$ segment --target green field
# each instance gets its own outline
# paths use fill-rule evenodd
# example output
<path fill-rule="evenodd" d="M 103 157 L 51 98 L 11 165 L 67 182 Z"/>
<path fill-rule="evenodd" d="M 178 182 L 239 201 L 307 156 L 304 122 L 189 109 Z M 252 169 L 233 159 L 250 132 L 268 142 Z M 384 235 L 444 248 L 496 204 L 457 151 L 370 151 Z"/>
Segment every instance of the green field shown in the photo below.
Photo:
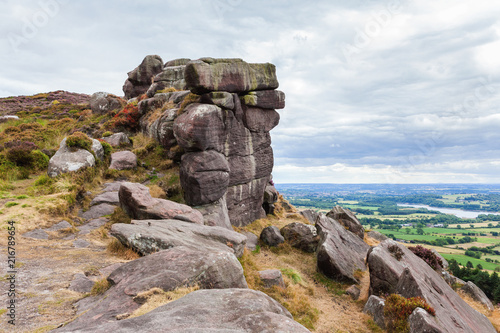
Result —
<path fill-rule="evenodd" d="M 500 264 L 492 263 L 487 262 L 481 259 L 478 259 L 470 257 L 465 255 L 455 254 L 449 254 L 443 253 L 445 254 L 440 254 L 447 260 L 454 259 L 460 264 L 464 266 L 466 265 L 469 260 L 476 268 L 477 264 L 481 264 L 483 268 L 484 269 L 491 270 L 491 271 L 495 270 L 495 268 L 500 266 Z M 496 257 L 500 257 L 498 256 L 493 256 Z"/>

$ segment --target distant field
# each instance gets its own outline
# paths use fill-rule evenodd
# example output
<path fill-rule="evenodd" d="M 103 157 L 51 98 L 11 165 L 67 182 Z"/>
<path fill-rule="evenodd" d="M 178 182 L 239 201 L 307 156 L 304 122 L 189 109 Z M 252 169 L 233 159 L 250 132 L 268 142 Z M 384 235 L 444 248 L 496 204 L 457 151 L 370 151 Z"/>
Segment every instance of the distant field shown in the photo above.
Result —
<path fill-rule="evenodd" d="M 496 267 L 500 266 L 499 264 L 487 262 L 481 259 L 478 259 L 463 255 L 457 254 L 452 254 L 442 253 L 441 255 L 447 260 L 454 259 L 460 264 L 464 266 L 466 265 L 469 260 L 476 268 L 477 264 L 481 264 L 484 269 L 490 270 L 494 271 Z"/>

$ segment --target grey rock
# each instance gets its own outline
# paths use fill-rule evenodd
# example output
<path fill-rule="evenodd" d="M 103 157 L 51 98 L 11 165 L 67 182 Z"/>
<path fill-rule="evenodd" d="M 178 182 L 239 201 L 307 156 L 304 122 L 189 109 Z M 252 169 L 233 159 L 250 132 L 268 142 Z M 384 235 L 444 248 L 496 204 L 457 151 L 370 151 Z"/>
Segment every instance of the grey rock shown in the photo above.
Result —
<path fill-rule="evenodd" d="M 191 60 L 192 59 L 186 58 L 181 58 L 177 59 L 171 60 L 164 64 L 164 68 L 168 67 L 175 66 L 187 65 Z"/>
<path fill-rule="evenodd" d="M 472 308 L 460 298 L 438 273 L 404 246 L 392 240 L 386 240 L 370 250 L 367 261 L 370 268 L 370 293 L 374 294 L 389 293 L 398 293 L 404 297 L 422 297 L 435 309 L 436 313 L 435 319 L 437 327 L 444 332 L 495 332 L 491 322 L 483 315 Z"/>
<path fill-rule="evenodd" d="M 112 205 L 119 205 L 119 200 L 118 191 L 108 191 L 110 192 L 105 192 L 97 196 L 91 201 L 90 206 L 98 205 L 99 204 L 106 203 Z"/>
<path fill-rule="evenodd" d="M 90 220 L 86 223 L 84 225 L 78 226 L 79 232 L 78 234 L 79 236 L 87 234 L 96 229 L 104 225 L 109 220 L 105 218 L 95 218 L 97 219 L 92 219 Z"/>
<path fill-rule="evenodd" d="M 118 194 L 119 194 L 120 206 L 128 215 L 135 219 L 173 219 L 200 224 L 204 223 L 203 215 L 198 211 L 186 205 L 163 199 L 152 198 L 148 188 L 142 184 L 125 182 L 121 184 Z"/>
<path fill-rule="evenodd" d="M 277 269 L 267 269 L 269 270 L 259 271 L 259 276 L 264 285 L 264 287 L 269 288 L 273 286 L 277 286 L 282 288 L 286 288 L 281 271 Z"/>
<path fill-rule="evenodd" d="M 61 174 L 70 172 L 77 171 L 85 167 L 93 167 L 95 164 L 95 159 L 93 155 L 88 151 L 83 149 L 77 149 L 73 151 L 69 149 L 66 144 L 66 138 L 61 141 L 59 150 L 55 154 L 49 161 L 48 172 L 48 177 L 55 177 Z"/>
<path fill-rule="evenodd" d="M 374 295 L 371 295 L 368 300 L 363 309 L 363 312 L 372 316 L 376 324 L 382 329 L 386 329 L 384 313 L 385 302 L 384 299 Z"/>
<path fill-rule="evenodd" d="M 195 291 L 175 301 L 169 303 L 139 317 L 109 322 L 104 324 L 88 319 L 80 325 L 78 332 L 87 332 L 100 333 L 109 332 L 136 333 L 139 327 L 141 332 L 166 332 L 179 333 L 183 332 L 196 333 L 216 332 L 237 333 L 259 332 L 278 333 L 304 333 L 309 331 L 301 325 L 294 321 L 290 313 L 279 303 L 262 292 L 248 289 L 212 289 Z M 58 330 L 58 332 L 75 332 L 75 325 L 71 323 Z"/>
<path fill-rule="evenodd" d="M 485 306 L 489 311 L 493 311 L 494 310 L 494 306 L 490 300 L 480 288 L 475 285 L 472 281 L 468 281 L 461 289 L 463 291 L 473 299 L 478 302 Z"/>
<path fill-rule="evenodd" d="M 359 298 L 361 290 L 360 290 L 358 286 L 354 285 L 352 285 L 347 289 L 346 290 L 346 294 L 350 296 L 353 300 L 357 300 Z"/>
<path fill-rule="evenodd" d="M 91 148 L 97 158 L 102 161 L 104 157 L 104 149 L 102 146 L 101 142 L 95 139 L 92 139 L 92 144 Z"/>
<path fill-rule="evenodd" d="M 370 231 L 366 234 L 370 237 L 376 240 L 381 242 L 385 240 L 390 239 L 388 237 L 381 233 L 376 231 Z"/>
<path fill-rule="evenodd" d="M 108 215 L 111 215 L 114 211 L 116 207 L 116 206 L 105 203 L 103 203 L 90 207 L 90 209 L 89 210 L 81 214 L 79 214 L 79 216 L 86 220 L 95 219 Z"/>
<path fill-rule="evenodd" d="M 201 206 L 193 207 L 197 210 L 203 215 L 204 224 L 210 226 L 217 226 L 225 228 L 231 230 L 233 230 L 229 217 L 227 208 L 226 199 L 224 195 L 222 198 L 213 203 Z"/>
<path fill-rule="evenodd" d="M 441 265 L 444 270 L 447 270 L 449 266 L 449 264 L 446 259 L 439 254 L 435 249 L 430 250 L 441 260 L 442 265 Z"/>
<path fill-rule="evenodd" d="M 48 239 L 49 237 L 49 235 L 43 230 L 39 228 L 25 233 L 22 236 L 26 238 L 41 239 Z"/>
<path fill-rule="evenodd" d="M 246 128 L 253 132 L 268 132 L 278 125 L 280 118 L 279 113 L 272 109 L 265 109 L 254 107 L 247 106 L 243 106 L 243 121 Z"/>
<path fill-rule="evenodd" d="M 317 219 L 316 226 L 320 239 L 317 251 L 317 260 L 318 270 L 328 277 L 335 280 L 349 282 L 357 284 L 360 282 L 354 275 L 357 270 L 366 271 L 365 258 L 370 247 L 359 238 L 359 237 L 347 230 L 335 220 L 321 214 Z"/>
<path fill-rule="evenodd" d="M 68 289 L 74 291 L 82 293 L 89 293 L 91 290 L 94 284 L 95 283 L 84 275 L 84 274 L 79 273 L 74 275 L 74 277 Z"/>
<path fill-rule="evenodd" d="M 19 117 L 15 115 L 3 115 L 5 116 L 0 116 L 0 123 L 3 123 L 13 119 L 15 120 L 19 119 Z"/>
<path fill-rule="evenodd" d="M 243 232 L 242 234 L 246 236 L 247 237 L 246 246 L 250 251 L 255 251 L 257 248 L 259 237 L 254 234 L 251 232 Z"/>
<path fill-rule="evenodd" d="M 440 328 L 435 318 L 422 308 L 416 308 L 408 318 L 408 322 L 410 329 L 410 333 L 435 333 L 454 332 L 451 330 L 444 330 Z"/>
<path fill-rule="evenodd" d="M 283 109 L 285 106 L 285 95 L 282 91 L 274 90 L 264 90 L 260 91 L 256 91 L 250 92 L 246 95 L 242 96 L 241 99 L 242 103 L 248 106 L 252 106 L 260 108 L 269 109 Z"/>
<path fill-rule="evenodd" d="M 76 248 L 88 248 L 90 245 L 91 244 L 87 241 L 82 239 L 78 239 L 73 242 L 73 246 Z"/>
<path fill-rule="evenodd" d="M 116 182 L 112 182 L 104 184 L 103 192 L 118 192 L 120 187 L 124 182 L 125 181 L 114 181 Z"/>
<path fill-rule="evenodd" d="M 104 278 L 107 278 L 112 272 L 120 267 L 126 263 L 115 263 L 108 266 L 101 268 L 99 271 L 100 276 Z"/>
<path fill-rule="evenodd" d="M 320 215 L 316 211 L 309 209 L 307 210 L 300 211 L 300 214 L 305 218 L 311 223 L 315 223 L 317 218 Z"/>
<path fill-rule="evenodd" d="M 336 206 L 329 212 L 325 215 L 337 221 L 342 225 L 362 239 L 364 239 L 364 229 L 360 222 L 355 216 L 349 209 L 345 209 L 339 206 Z"/>
<path fill-rule="evenodd" d="M 265 244 L 269 246 L 276 246 L 282 243 L 284 243 L 284 237 L 280 234 L 280 230 L 275 226 L 269 226 L 265 228 L 261 232 L 260 236 L 260 240 Z"/>
<path fill-rule="evenodd" d="M 121 170 L 132 169 L 137 167 L 137 156 L 133 153 L 129 151 L 122 151 L 111 154 L 111 162 L 109 168 L 110 169 Z"/>
<path fill-rule="evenodd" d="M 48 228 L 44 230 L 51 231 L 58 231 L 63 229 L 72 228 L 73 226 L 67 221 L 64 220 L 54 225 L 49 228 Z"/>
<path fill-rule="evenodd" d="M 123 90 L 125 94 L 125 98 L 128 100 L 146 93 L 152 82 L 153 77 L 157 74 L 163 71 L 163 61 L 160 56 L 156 55 L 147 55 L 144 59 L 140 65 L 130 72 L 128 73 L 128 77 L 123 87 Z"/>
<path fill-rule="evenodd" d="M 309 253 L 314 253 L 317 249 L 320 238 L 317 233 L 315 226 L 305 224 L 297 222 L 293 222 L 283 227 L 280 231 L 286 241 L 289 242 L 291 246 L 302 250 Z"/>
<path fill-rule="evenodd" d="M 125 105 L 125 101 L 119 97 L 105 92 L 96 92 L 91 96 L 90 101 L 90 108 L 94 114 L 106 114 L 110 111 L 121 109 Z"/>
<path fill-rule="evenodd" d="M 117 238 L 125 245 L 144 255 L 177 246 L 185 246 L 197 249 L 201 248 L 230 251 L 234 252 L 237 257 L 240 257 L 243 253 L 246 241 L 246 237 L 234 231 L 219 227 L 202 225 L 175 220 L 132 220 L 132 224 L 114 224 L 111 229 L 111 234 Z"/>
<path fill-rule="evenodd" d="M 268 181 L 268 177 L 264 177 L 262 178 L 253 180 L 248 183 L 229 187 L 227 189 L 226 197 L 229 217 L 233 226 L 244 226 L 249 224 L 255 220 L 266 217 L 265 211 L 262 206 L 264 189 Z"/>
<path fill-rule="evenodd" d="M 109 144 L 114 147 L 118 147 L 122 146 L 131 145 L 131 142 L 129 138 L 125 133 L 121 132 L 119 132 L 107 137 L 103 137 L 102 140 L 103 140 Z"/>
<path fill-rule="evenodd" d="M 213 104 L 225 109 L 234 109 L 235 105 L 234 104 L 234 99 L 232 94 L 227 92 L 222 91 L 218 91 L 216 92 L 212 92 L 205 94 L 201 96 L 201 102 L 207 104 Z"/>

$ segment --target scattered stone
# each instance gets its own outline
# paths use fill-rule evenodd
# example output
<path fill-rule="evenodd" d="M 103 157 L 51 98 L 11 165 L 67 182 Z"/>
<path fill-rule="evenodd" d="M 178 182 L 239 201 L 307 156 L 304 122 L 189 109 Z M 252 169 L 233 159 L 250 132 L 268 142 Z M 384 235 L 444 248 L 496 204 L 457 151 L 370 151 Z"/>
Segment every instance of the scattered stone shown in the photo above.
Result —
<path fill-rule="evenodd" d="M 84 149 L 76 149 L 75 151 L 71 151 L 69 147 L 66 146 L 66 138 L 61 141 L 59 150 L 55 154 L 49 161 L 48 172 L 48 177 L 55 177 L 61 174 L 79 170 L 80 169 L 86 167 L 93 167 L 95 164 L 95 160 L 94 155 L 88 151 Z M 103 147 L 99 143 L 99 146 Z"/>
<path fill-rule="evenodd" d="M 87 234 L 96 229 L 104 225 L 108 220 L 107 218 L 97 218 L 89 221 L 85 224 L 81 226 L 78 227 L 79 231 L 78 235 L 80 236 L 83 235 Z"/>
<path fill-rule="evenodd" d="M 116 206 L 105 203 L 103 203 L 90 207 L 90 209 L 83 213 L 79 214 L 79 216 L 86 220 L 95 219 L 108 215 L 111 215 L 114 211 L 116 207 Z"/>
<path fill-rule="evenodd" d="M 111 154 L 111 162 L 109 168 L 110 169 L 120 170 L 133 169 L 137 167 L 137 156 L 133 153 L 130 151 L 122 151 Z"/>
<path fill-rule="evenodd" d="M 141 184 L 125 182 L 121 184 L 118 194 L 119 194 L 120 206 L 128 215 L 135 219 L 173 219 L 200 224 L 204 224 L 204 220 L 202 214 L 198 211 L 186 205 L 163 199 L 154 198 L 150 196 L 149 188 Z"/>
<path fill-rule="evenodd" d="M 382 329 L 386 329 L 385 322 L 384 311 L 385 303 L 384 299 L 374 295 L 371 295 L 368 300 L 363 309 L 363 312 L 372 316 L 376 324 Z"/>
<path fill-rule="evenodd" d="M 90 243 L 87 241 L 82 239 L 78 239 L 73 242 L 73 246 L 76 248 L 86 248 L 90 246 Z"/>
<path fill-rule="evenodd" d="M 343 208 L 339 206 L 336 206 L 329 212 L 325 215 L 337 221 L 342 225 L 352 232 L 357 235 L 362 239 L 364 239 L 364 229 L 360 222 L 350 210 Z"/>
<path fill-rule="evenodd" d="M 104 184 L 104 189 L 101 191 L 106 192 L 118 192 L 120 188 L 120 186 L 125 182 L 123 181 L 114 181 L 116 182 L 112 182 Z"/>
<path fill-rule="evenodd" d="M 114 147 L 126 146 L 132 144 L 129 138 L 125 133 L 121 132 L 119 132 L 107 137 L 103 137 L 102 140 L 103 140 L 109 144 Z"/>
<path fill-rule="evenodd" d="M 388 237 L 383 234 L 380 233 L 376 231 L 369 231 L 366 235 L 376 240 L 381 242 L 385 240 L 390 239 Z"/>
<path fill-rule="evenodd" d="M 142 332 L 231 332 L 235 333 L 252 332 L 285 332 L 304 333 L 309 331 L 301 325 L 294 321 L 290 313 L 279 303 L 262 292 L 248 289 L 213 289 L 209 290 L 197 290 L 177 300 L 162 306 L 142 316 L 117 321 L 113 319 L 106 323 L 102 323 L 101 317 L 95 320 L 85 314 L 80 318 L 58 330 L 58 332 L 74 332 L 78 327 L 78 332 L 86 332 L 101 333 L 110 332 L 135 333 L 139 327 Z"/>
<path fill-rule="evenodd" d="M 347 289 L 346 290 L 346 294 L 350 296 L 353 300 L 358 300 L 361 291 L 357 285 L 352 285 Z"/>
<path fill-rule="evenodd" d="M 84 275 L 84 274 L 79 273 L 74 275 L 74 277 L 68 289 L 74 291 L 82 293 L 89 293 L 91 290 L 94 284 L 95 283 Z"/>
<path fill-rule="evenodd" d="M 275 226 L 269 226 L 265 228 L 261 232 L 260 236 L 260 240 L 265 244 L 269 246 L 276 246 L 282 243 L 284 243 L 284 238 L 281 234 L 279 229 Z"/>
<path fill-rule="evenodd" d="M 494 306 L 490 300 L 480 288 L 475 285 L 472 281 L 469 281 L 460 289 L 468 295 L 474 300 L 480 303 L 486 307 L 489 311 L 493 311 L 494 310 Z"/>
<path fill-rule="evenodd" d="M 91 201 L 90 206 L 98 205 L 99 204 L 106 203 L 112 205 L 119 205 L 119 200 L 118 191 L 108 191 L 110 192 L 105 192 L 97 196 Z"/>
<path fill-rule="evenodd" d="M 305 252 L 312 253 L 316 251 L 320 237 L 319 239 L 315 226 L 305 224 L 297 222 L 293 222 L 283 227 L 280 231 L 281 235 L 283 235 L 284 239 L 289 242 L 291 246 L 299 249 Z"/>
<path fill-rule="evenodd" d="M 111 230 L 111 234 L 117 238 L 125 245 L 132 248 L 140 254 L 145 255 L 176 246 L 185 246 L 197 249 L 202 248 L 206 249 L 223 250 L 233 252 L 239 258 L 243 253 L 247 237 L 234 231 L 219 227 L 202 225 L 175 220 L 132 220 L 132 224 L 113 224 Z"/>
<path fill-rule="evenodd" d="M 435 309 L 436 315 L 433 319 L 442 332 L 454 332 L 458 331 L 471 332 L 496 332 L 491 323 L 486 317 L 475 310 L 459 297 L 440 275 L 422 260 L 405 247 L 392 240 L 386 240 L 370 250 L 367 260 L 370 270 L 370 294 L 398 293 L 404 297 L 422 297 Z M 453 327 L 453 331 L 448 330 Z"/>
<path fill-rule="evenodd" d="M 258 243 L 259 239 L 256 235 L 251 232 L 242 232 L 244 233 L 241 233 L 247 237 L 246 246 L 250 251 L 255 251 L 257 248 Z"/>
<path fill-rule="evenodd" d="M 48 228 L 44 230 L 51 231 L 58 231 L 63 229 L 72 228 L 73 226 L 67 221 L 64 220 L 54 225 L 49 228 Z"/>
<path fill-rule="evenodd" d="M 110 94 L 106 92 L 96 92 L 91 96 L 90 101 L 90 106 L 92 113 L 97 114 L 106 114 L 110 111 L 121 109 L 126 103 L 124 100 L 117 96 Z"/>
<path fill-rule="evenodd" d="M 281 271 L 277 269 L 270 269 L 268 270 L 260 271 L 258 272 L 261 280 L 263 283 L 265 288 L 269 288 L 273 286 L 277 286 L 282 288 L 286 288 Z"/>
<path fill-rule="evenodd" d="M 22 236 L 26 238 L 40 239 L 44 239 L 45 240 L 49 238 L 49 235 L 43 230 L 39 228 L 25 233 Z"/>

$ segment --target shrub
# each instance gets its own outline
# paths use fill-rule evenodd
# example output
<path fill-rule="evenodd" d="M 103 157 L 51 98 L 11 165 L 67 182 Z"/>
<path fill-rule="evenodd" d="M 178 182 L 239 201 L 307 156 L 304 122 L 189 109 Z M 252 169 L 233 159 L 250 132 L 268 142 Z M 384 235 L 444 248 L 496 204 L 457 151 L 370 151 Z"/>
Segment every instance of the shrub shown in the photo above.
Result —
<path fill-rule="evenodd" d="M 416 255 L 425 261 L 432 269 L 436 270 L 437 268 L 441 268 L 443 264 L 441 260 L 436 254 L 432 252 L 432 250 L 425 248 L 420 245 L 419 245 L 415 247 L 411 247 L 407 248 L 409 249 Z"/>
<path fill-rule="evenodd" d="M 136 130 L 139 125 L 139 120 L 141 116 L 139 112 L 138 107 L 136 102 L 133 102 L 126 105 L 123 110 L 122 110 L 115 115 L 112 120 L 112 126 L 117 127 L 121 127 L 128 128 L 132 130 Z"/>
<path fill-rule="evenodd" d="M 48 168 L 48 166 L 50 158 L 45 154 L 39 150 L 33 150 L 31 153 L 33 157 L 33 161 L 32 165 L 35 169 L 40 170 L 44 170 Z"/>
<path fill-rule="evenodd" d="M 76 149 L 75 150 L 79 148 L 91 151 L 92 144 L 92 140 L 85 134 L 81 132 L 76 132 L 66 138 L 66 145 L 72 149 Z"/>
<path fill-rule="evenodd" d="M 14 163 L 18 166 L 31 166 L 33 162 L 34 158 L 32 154 L 33 150 L 37 149 L 37 146 L 32 142 L 25 141 L 21 141 L 17 140 L 18 141 L 11 141 L 6 143 L 4 147 L 7 149 L 6 156 L 8 160 Z"/>
<path fill-rule="evenodd" d="M 102 279 L 95 282 L 91 290 L 90 294 L 94 296 L 103 294 L 104 293 L 111 287 L 111 283 L 105 278 Z"/>
<path fill-rule="evenodd" d="M 112 135 L 113 133 L 111 131 L 108 131 L 104 132 L 102 136 L 104 137 L 108 137 Z"/>
<path fill-rule="evenodd" d="M 385 300 L 384 314 L 386 321 L 388 332 L 409 332 L 409 326 L 407 320 L 413 311 L 418 307 L 422 308 L 435 317 L 435 311 L 423 298 L 419 297 L 406 298 L 400 295 L 392 294 Z"/>
<path fill-rule="evenodd" d="M 113 148 L 112 147 L 110 144 L 101 139 L 99 139 L 100 142 L 104 150 L 104 155 L 105 157 L 110 156 Z"/>

